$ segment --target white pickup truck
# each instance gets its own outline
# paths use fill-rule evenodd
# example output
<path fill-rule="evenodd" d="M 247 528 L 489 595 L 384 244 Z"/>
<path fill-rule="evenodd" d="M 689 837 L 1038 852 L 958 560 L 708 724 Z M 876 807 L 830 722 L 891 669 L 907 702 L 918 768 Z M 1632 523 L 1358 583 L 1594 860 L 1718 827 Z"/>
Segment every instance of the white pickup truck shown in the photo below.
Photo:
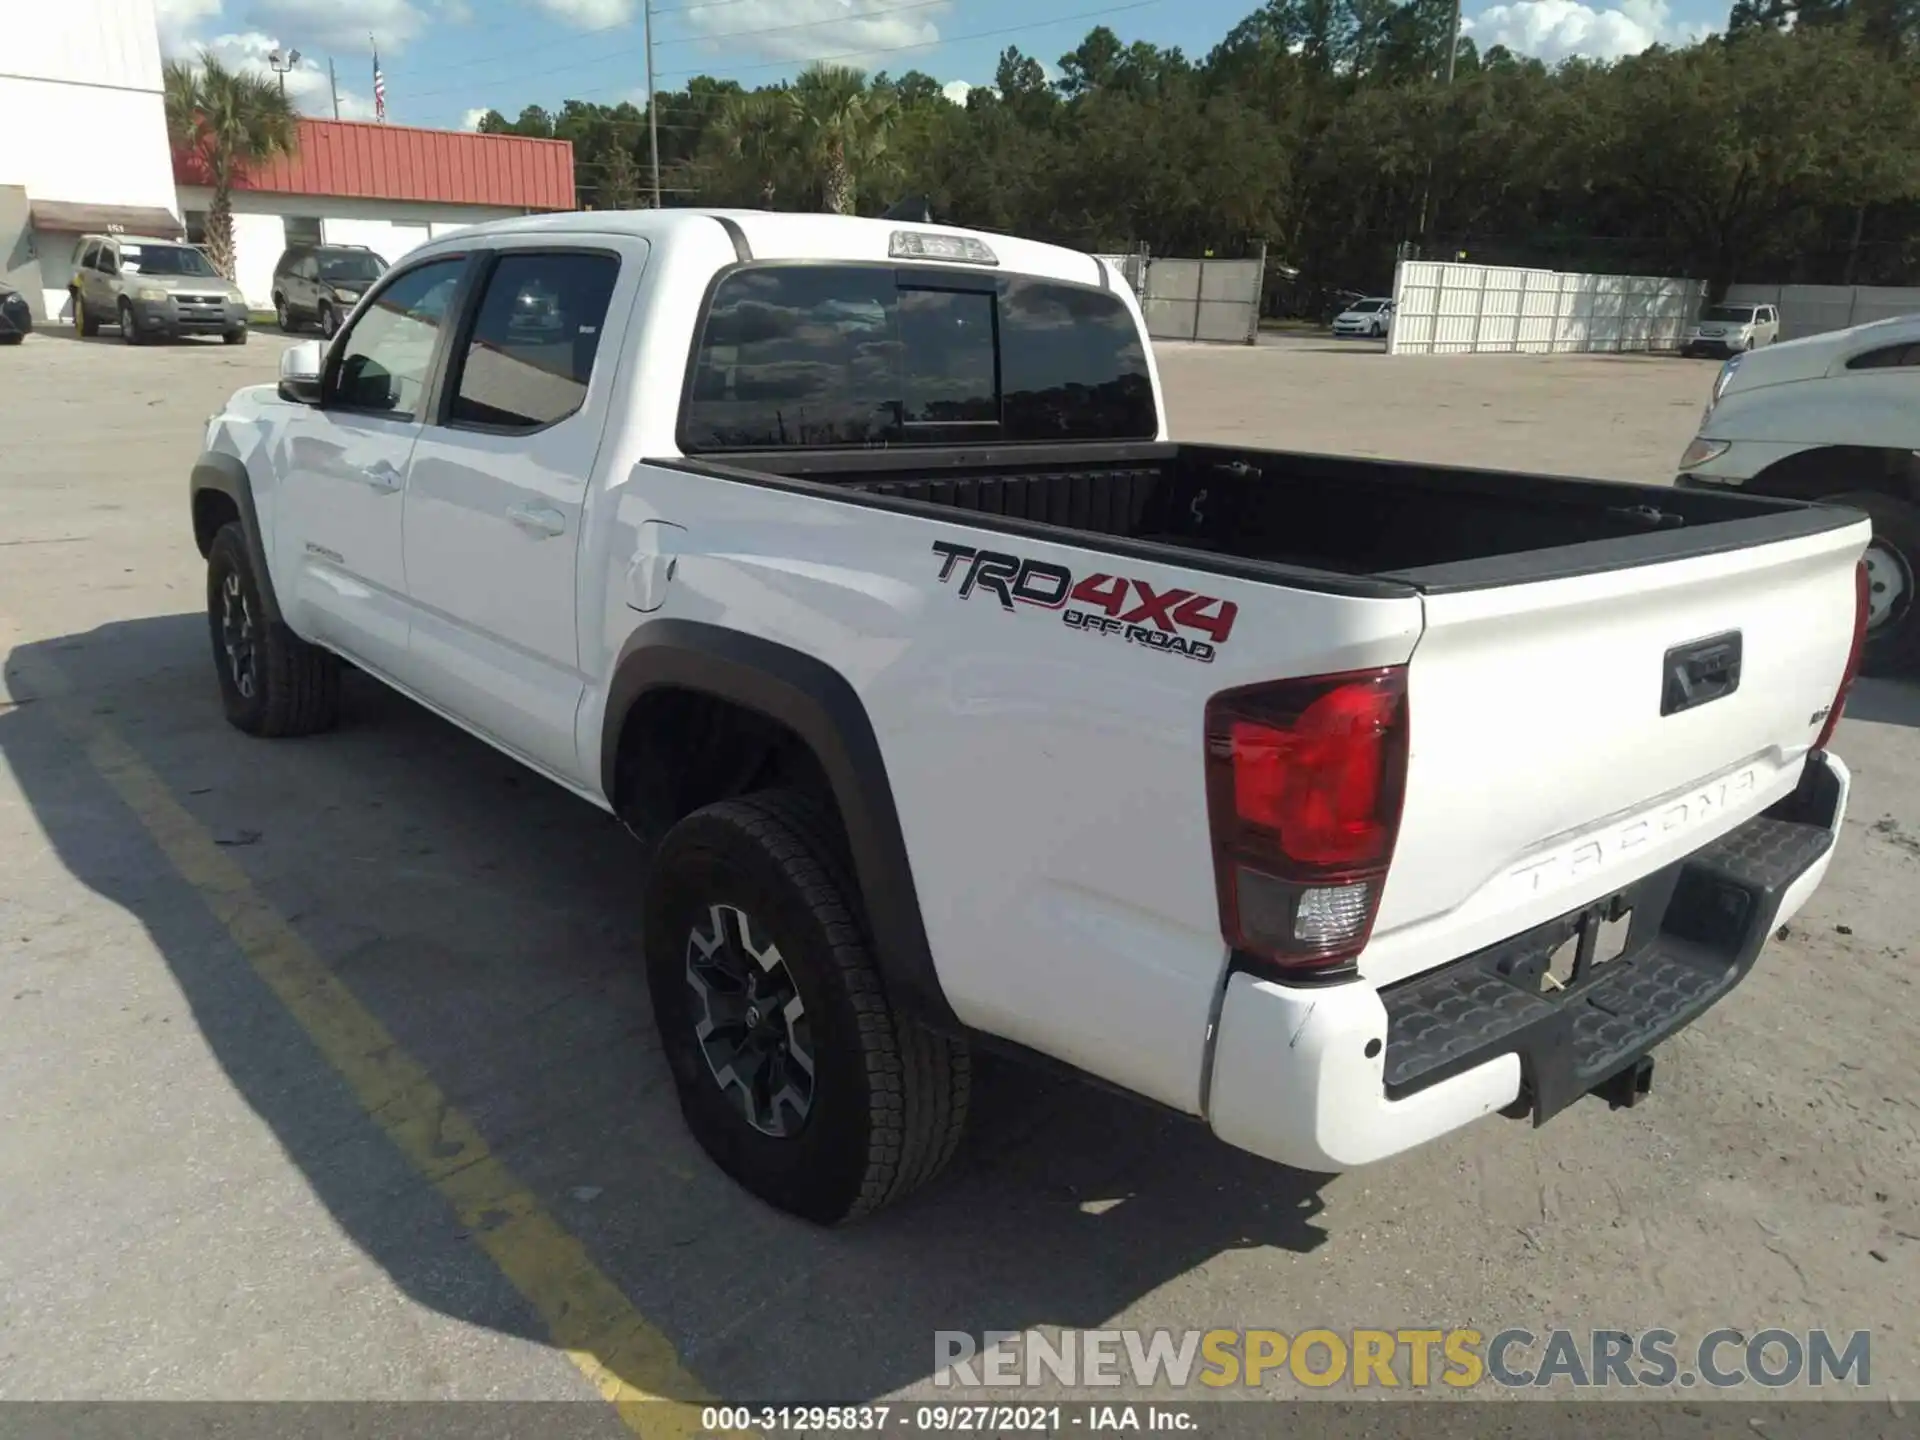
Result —
<path fill-rule="evenodd" d="M 928 1180 L 951 1156 L 965 1119 L 974 1049 L 1033 1052 L 1202 1120 L 1231 1145 L 1320 1172 L 1377 1161 L 1501 1110 L 1543 1121 L 1593 1090 L 1629 1104 L 1647 1089 L 1651 1049 L 1730 991 L 1826 872 L 1849 780 L 1827 747 L 1858 657 L 1867 520 L 1854 511 L 1769 498 L 1172 443 L 1136 300 L 1105 263 L 1068 249 L 923 225 L 742 211 L 556 215 L 479 225 L 409 252 L 332 339 L 289 348 L 278 386 L 242 390 L 211 420 L 190 487 L 220 689 L 230 721 L 255 736 L 311 734 L 335 723 L 343 662 L 383 681 L 624 821 L 645 845 L 644 947 L 655 1016 L 687 1123 L 719 1165 L 768 1202 L 825 1223 L 867 1212 Z"/>

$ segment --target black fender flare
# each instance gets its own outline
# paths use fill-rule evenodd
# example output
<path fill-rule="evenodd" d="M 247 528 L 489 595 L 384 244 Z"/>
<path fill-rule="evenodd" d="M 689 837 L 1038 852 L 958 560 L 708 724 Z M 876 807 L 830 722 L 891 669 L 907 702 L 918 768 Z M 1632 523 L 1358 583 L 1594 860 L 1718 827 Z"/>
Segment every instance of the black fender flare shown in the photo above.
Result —
<path fill-rule="evenodd" d="M 841 816 L 874 941 L 875 959 L 891 1001 L 930 1027 L 958 1034 L 962 1029 L 939 984 L 885 764 L 864 705 L 846 679 L 824 662 L 787 646 L 716 625 L 663 618 L 642 624 L 622 648 L 610 685 L 601 741 L 602 787 L 611 803 L 617 803 L 616 770 L 622 728 L 634 704 L 650 690 L 676 689 L 709 695 L 761 714 L 791 729 L 811 748 L 830 785 Z"/>
<path fill-rule="evenodd" d="M 238 513 L 259 593 L 268 620 L 279 624 L 282 617 L 265 551 L 249 474 L 243 461 L 229 454 L 206 451 L 193 465 L 190 480 L 190 514 L 197 512 L 200 494 L 211 491 L 224 495 L 232 501 Z M 204 557 L 207 552 L 196 527 L 196 543 Z"/>

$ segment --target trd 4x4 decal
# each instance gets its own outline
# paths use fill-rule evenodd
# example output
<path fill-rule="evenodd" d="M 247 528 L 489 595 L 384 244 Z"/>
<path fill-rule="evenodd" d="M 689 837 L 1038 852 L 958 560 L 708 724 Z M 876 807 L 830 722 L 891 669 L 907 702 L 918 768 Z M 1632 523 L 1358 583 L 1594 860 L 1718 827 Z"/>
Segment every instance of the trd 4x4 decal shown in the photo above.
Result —
<path fill-rule="evenodd" d="M 1208 663 L 1214 658 L 1217 646 L 1226 643 L 1237 615 L 1237 603 L 1179 588 L 1156 590 L 1148 581 L 1098 572 L 1077 579 L 1066 567 L 1002 552 L 986 551 L 947 542 L 934 542 L 932 548 L 942 561 L 938 579 L 951 584 L 958 574 L 958 593 L 963 600 L 982 590 L 994 596 L 1008 613 L 1019 603 L 1061 612 L 1064 625 L 1089 633 L 1118 636 L 1126 642 Z"/>

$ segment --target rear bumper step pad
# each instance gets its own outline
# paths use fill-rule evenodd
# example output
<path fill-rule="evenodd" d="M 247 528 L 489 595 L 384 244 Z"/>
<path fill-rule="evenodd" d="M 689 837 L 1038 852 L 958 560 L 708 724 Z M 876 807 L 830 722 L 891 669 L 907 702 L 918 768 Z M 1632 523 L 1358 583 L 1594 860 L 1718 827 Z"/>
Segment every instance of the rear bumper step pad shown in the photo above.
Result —
<path fill-rule="evenodd" d="M 1702 1013 L 1743 979 L 1766 942 L 1789 886 L 1829 851 L 1836 786 L 1821 757 L 1815 756 L 1795 795 L 1677 863 L 1609 898 L 1380 992 L 1389 1018 L 1383 1073 L 1389 1098 L 1402 1098 L 1507 1052 L 1519 1054 L 1525 1083 L 1522 1101 L 1540 1124 L 1619 1072 Z M 1542 985 L 1553 954 L 1574 938 L 1632 910 L 1626 942 L 1618 956 L 1594 965 L 1591 939 L 1581 943 L 1581 961 L 1563 989 Z"/>

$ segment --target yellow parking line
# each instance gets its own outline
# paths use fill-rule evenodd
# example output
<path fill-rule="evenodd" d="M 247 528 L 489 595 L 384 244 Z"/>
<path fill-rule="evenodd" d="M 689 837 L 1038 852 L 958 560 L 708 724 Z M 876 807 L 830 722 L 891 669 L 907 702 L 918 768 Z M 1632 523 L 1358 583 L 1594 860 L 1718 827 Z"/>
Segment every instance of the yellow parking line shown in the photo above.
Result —
<path fill-rule="evenodd" d="M 179 875 L 199 893 L 249 963 L 412 1166 L 452 1206 L 461 1224 L 542 1319 L 552 1338 L 635 1433 L 651 1440 L 700 1434 L 700 1404 L 712 1398 L 683 1364 L 666 1336 L 635 1310 L 621 1290 L 593 1264 L 582 1246 L 489 1149 L 475 1125 L 450 1102 L 433 1080 L 264 898 L 128 743 L 100 718 L 64 700 L 74 692 L 52 662 L 21 654 L 16 645 L 8 664 L 27 682 L 141 824 Z"/>

